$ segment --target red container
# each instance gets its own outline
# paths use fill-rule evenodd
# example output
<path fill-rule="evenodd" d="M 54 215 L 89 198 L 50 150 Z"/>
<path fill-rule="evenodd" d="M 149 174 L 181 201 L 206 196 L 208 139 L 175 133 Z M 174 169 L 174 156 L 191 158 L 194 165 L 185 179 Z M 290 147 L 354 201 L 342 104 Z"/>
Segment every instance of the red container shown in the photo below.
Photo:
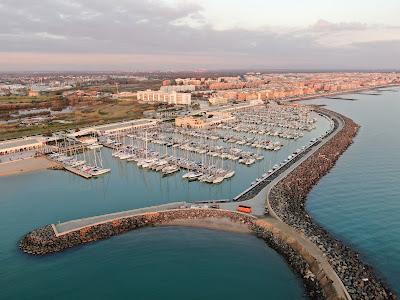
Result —
<path fill-rule="evenodd" d="M 237 207 L 237 211 L 239 212 L 246 213 L 250 214 L 252 212 L 252 208 L 249 206 L 240 205 Z"/>

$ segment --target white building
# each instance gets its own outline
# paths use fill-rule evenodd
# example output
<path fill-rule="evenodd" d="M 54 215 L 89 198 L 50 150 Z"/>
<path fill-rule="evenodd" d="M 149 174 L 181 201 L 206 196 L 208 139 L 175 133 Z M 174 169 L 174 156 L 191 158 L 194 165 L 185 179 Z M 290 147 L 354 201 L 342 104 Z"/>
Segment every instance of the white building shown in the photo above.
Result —
<path fill-rule="evenodd" d="M 179 93 L 175 91 L 171 92 L 155 91 L 149 90 L 145 90 L 147 91 L 141 91 L 137 92 L 137 99 L 146 102 L 154 102 L 165 103 L 173 105 L 191 105 L 191 94 L 189 93 Z"/>
<path fill-rule="evenodd" d="M 18 153 L 22 152 L 35 150 L 39 150 L 44 147 L 45 144 L 42 138 L 38 137 L 26 137 L 28 138 L 24 138 L 11 140 L 0 142 L 0 156 Z"/>
<path fill-rule="evenodd" d="M 91 128 L 92 131 L 96 131 L 98 133 L 102 135 L 115 134 L 126 132 L 129 132 L 134 130 L 150 128 L 155 126 L 157 125 L 159 121 L 158 120 L 148 119 L 137 119 L 139 120 L 134 120 L 130 121 L 108 124 L 96 126 Z"/>

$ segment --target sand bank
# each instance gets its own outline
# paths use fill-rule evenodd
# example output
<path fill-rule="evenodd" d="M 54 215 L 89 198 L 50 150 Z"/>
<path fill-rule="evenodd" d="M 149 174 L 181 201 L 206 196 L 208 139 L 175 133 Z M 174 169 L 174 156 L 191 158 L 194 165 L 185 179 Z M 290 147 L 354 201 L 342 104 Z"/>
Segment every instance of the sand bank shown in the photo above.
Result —
<path fill-rule="evenodd" d="M 161 224 L 156 225 L 163 226 L 175 226 L 194 227 L 210 229 L 240 233 L 252 233 L 248 225 L 241 223 L 237 223 L 228 218 L 224 218 L 210 217 L 211 218 L 195 219 L 177 219 L 168 221 Z"/>
<path fill-rule="evenodd" d="M 38 157 L 34 158 L 29 158 L 10 162 L 0 163 L 0 176 L 6 176 L 17 175 L 30 172 L 44 170 L 53 167 L 57 167 L 56 163 L 51 161 L 44 157 Z"/>

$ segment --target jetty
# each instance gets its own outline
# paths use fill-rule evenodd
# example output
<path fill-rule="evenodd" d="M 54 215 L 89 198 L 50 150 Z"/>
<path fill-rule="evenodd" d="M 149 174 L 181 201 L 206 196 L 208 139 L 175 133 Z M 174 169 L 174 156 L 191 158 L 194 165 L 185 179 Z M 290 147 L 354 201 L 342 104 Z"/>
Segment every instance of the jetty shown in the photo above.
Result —
<path fill-rule="evenodd" d="M 74 174 L 82 177 L 86 179 L 88 179 L 92 177 L 93 176 L 89 173 L 85 172 L 82 170 L 69 166 L 65 165 L 64 168 L 66 170 Z"/>
<path fill-rule="evenodd" d="M 328 97 L 323 97 L 327 99 L 340 100 L 356 101 L 359 99 L 346 97 L 334 96 L 326 96 Z"/>

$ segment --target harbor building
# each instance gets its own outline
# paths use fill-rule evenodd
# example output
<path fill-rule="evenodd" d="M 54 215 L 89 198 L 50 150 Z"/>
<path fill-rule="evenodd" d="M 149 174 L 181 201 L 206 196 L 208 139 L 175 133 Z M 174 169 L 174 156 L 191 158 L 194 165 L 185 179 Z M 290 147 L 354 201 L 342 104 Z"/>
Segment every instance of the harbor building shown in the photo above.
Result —
<path fill-rule="evenodd" d="M 175 119 L 175 126 L 179 127 L 190 128 L 205 128 L 220 124 L 226 122 L 235 120 L 235 117 L 228 113 L 225 113 L 217 112 L 212 115 L 208 115 L 204 117 L 195 117 L 191 116 L 181 117 Z"/>
<path fill-rule="evenodd" d="M 153 127 L 159 122 L 158 120 L 148 119 L 138 119 L 140 120 L 135 120 L 131 121 L 115 123 L 105 125 L 101 125 L 93 127 L 93 131 L 94 131 L 102 135 L 114 134 L 132 131 L 135 130 L 148 128 Z"/>
<path fill-rule="evenodd" d="M 99 135 L 104 135 L 120 133 L 126 132 L 138 129 L 142 129 L 149 128 L 155 126 L 158 122 L 158 120 L 150 119 L 139 119 L 137 120 L 127 121 L 107 124 L 90 127 L 84 128 L 79 130 L 72 133 L 67 134 L 66 136 L 73 139 L 82 137 L 86 136 Z"/>
<path fill-rule="evenodd" d="M 22 152 L 28 151 L 39 150 L 43 148 L 45 144 L 44 140 L 43 140 L 39 137 L 29 137 L 27 138 L 17 139 L 0 142 L 0 156 L 19 153 Z"/>
<path fill-rule="evenodd" d="M 148 102 L 155 102 L 164 103 L 172 105 L 191 105 L 191 94 L 189 93 L 179 93 L 175 91 L 169 92 L 157 91 L 148 90 L 144 91 L 141 91 L 137 92 L 137 99 L 141 101 Z"/>

